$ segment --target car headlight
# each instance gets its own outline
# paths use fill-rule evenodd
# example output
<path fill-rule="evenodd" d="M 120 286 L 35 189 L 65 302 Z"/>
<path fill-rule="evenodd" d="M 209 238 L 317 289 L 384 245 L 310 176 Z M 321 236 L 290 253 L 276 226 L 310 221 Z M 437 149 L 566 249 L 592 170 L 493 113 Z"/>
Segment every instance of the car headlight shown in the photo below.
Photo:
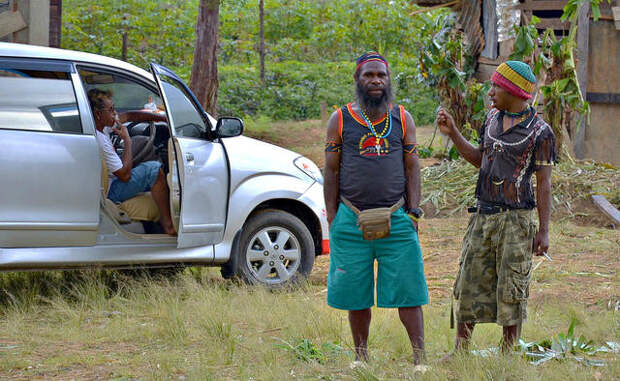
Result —
<path fill-rule="evenodd" d="M 302 156 L 294 160 L 294 164 L 303 172 L 307 175 L 314 180 L 318 182 L 322 185 L 323 183 L 323 176 L 318 166 L 314 162 L 307 158 Z"/>

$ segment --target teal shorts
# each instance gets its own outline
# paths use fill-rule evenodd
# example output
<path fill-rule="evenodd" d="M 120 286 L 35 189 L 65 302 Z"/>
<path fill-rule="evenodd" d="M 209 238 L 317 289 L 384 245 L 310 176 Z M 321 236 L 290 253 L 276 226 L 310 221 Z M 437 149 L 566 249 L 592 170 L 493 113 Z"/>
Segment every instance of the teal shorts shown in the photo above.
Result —
<path fill-rule="evenodd" d="M 369 308 L 374 305 L 374 261 L 378 263 L 377 283 L 376 287 L 378 307 L 388 308 L 421 306 L 428 303 L 428 291 L 424 273 L 424 266 L 417 233 L 410 219 L 402 208 L 392 214 L 390 235 L 385 238 L 370 241 L 364 240 L 362 234 L 357 225 L 357 215 L 341 202 L 330 228 L 330 267 L 328 277 L 327 304 L 334 308 L 346 310 L 361 310 Z"/>

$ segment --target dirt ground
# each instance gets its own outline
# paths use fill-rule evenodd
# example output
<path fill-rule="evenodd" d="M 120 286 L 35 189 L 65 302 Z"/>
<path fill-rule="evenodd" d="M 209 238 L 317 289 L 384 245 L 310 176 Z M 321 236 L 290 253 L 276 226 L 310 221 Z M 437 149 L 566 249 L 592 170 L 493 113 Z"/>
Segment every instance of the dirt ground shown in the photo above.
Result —
<path fill-rule="evenodd" d="M 552 262 L 536 257 L 534 265 L 536 269 L 533 274 L 530 299 L 532 306 L 551 299 L 562 300 L 579 300 L 587 307 L 618 309 L 620 302 L 620 232 L 608 228 L 610 222 L 598 214 L 590 202 L 572 207 L 588 212 L 571 218 L 561 211 L 552 217 L 549 255 L 553 258 Z M 450 217 L 424 219 L 420 227 L 420 238 L 425 264 L 425 269 L 431 298 L 449 299 L 452 287 L 457 270 L 462 238 L 467 224 L 467 212 Z M 298 122 L 276 122 L 268 132 L 253 133 L 250 127 L 246 134 L 299 152 L 316 162 L 319 167 L 324 167 L 324 142 L 325 124 L 320 119 Z M 329 265 L 329 256 L 317 257 L 311 277 L 312 283 L 325 284 Z M 432 126 L 417 127 L 417 141 L 422 144 L 428 144 L 433 138 L 434 130 Z M 422 168 L 439 163 L 436 158 L 421 159 Z M 437 134 L 434 141 L 439 144 L 441 137 Z"/>
<path fill-rule="evenodd" d="M 549 254 L 554 260 L 550 262 L 540 257 L 535 257 L 530 296 L 530 305 L 535 305 L 553 300 L 559 301 L 566 300 L 582 302 L 584 308 L 607 309 L 618 309 L 620 301 L 620 234 L 616 230 L 580 226 L 570 222 L 552 223 L 550 235 L 550 245 Z M 425 219 L 421 222 L 419 234 L 423 255 L 430 297 L 448 302 L 458 267 L 462 239 L 467 223 L 467 216 Z M 317 257 L 311 277 L 313 283 L 326 284 L 329 262 L 329 256 Z"/>

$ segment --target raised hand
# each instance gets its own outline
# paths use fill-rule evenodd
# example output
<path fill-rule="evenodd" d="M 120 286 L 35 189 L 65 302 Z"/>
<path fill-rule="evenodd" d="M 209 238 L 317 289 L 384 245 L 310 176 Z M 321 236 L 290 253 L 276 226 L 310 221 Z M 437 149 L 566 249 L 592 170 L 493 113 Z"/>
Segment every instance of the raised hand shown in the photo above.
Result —
<path fill-rule="evenodd" d="M 126 127 L 122 124 L 121 124 L 118 116 L 116 113 L 115 118 L 115 122 L 113 128 L 112 126 L 112 131 L 121 137 L 122 140 L 126 141 L 130 138 L 129 133 Z"/>
<path fill-rule="evenodd" d="M 446 135 L 450 135 L 454 131 L 455 127 L 453 118 L 445 109 L 441 108 L 437 115 L 437 123 L 441 132 Z"/>

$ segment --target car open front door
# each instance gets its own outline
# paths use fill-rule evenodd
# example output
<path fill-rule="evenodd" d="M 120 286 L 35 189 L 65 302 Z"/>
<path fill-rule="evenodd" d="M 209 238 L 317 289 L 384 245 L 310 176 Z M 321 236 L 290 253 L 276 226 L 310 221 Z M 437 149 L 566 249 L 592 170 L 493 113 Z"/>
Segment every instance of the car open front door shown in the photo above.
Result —
<path fill-rule="evenodd" d="M 220 243 L 223 238 L 228 202 L 229 177 L 227 160 L 223 145 L 213 140 L 210 122 L 195 97 L 183 82 L 171 70 L 156 64 L 151 64 L 151 68 L 161 92 L 173 136 L 169 145 L 172 149 L 170 167 L 169 183 L 171 183 L 172 213 L 180 216 L 178 223 L 178 248 L 189 247 Z M 180 210 L 179 212 L 177 199 L 180 195 Z"/>

